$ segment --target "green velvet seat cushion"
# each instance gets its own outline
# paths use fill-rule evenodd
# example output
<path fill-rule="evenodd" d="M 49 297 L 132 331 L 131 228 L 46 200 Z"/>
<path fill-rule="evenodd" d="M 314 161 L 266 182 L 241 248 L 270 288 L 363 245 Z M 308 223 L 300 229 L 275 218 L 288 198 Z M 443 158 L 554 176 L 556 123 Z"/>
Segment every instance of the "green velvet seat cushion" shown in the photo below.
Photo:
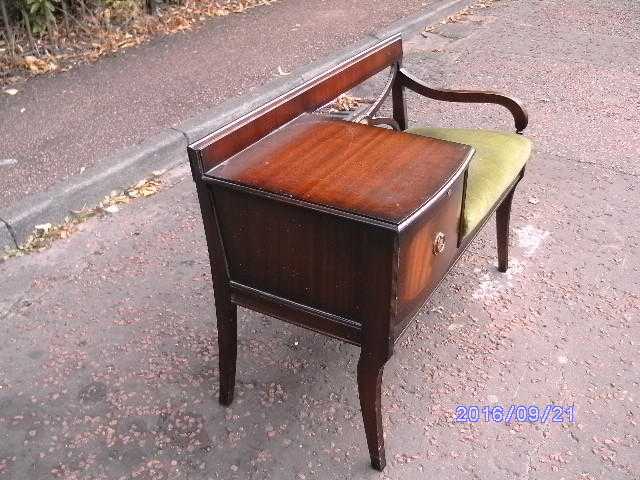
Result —
<path fill-rule="evenodd" d="M 473 146 L 477 150 L 469 165 L 466 195 L 462 221 L 462 232 L 463 236 L 474 229 L 487 215 L 508 187 L 515 179 L 526 163 L 530 156 L 532 148 L 532 144 L 530 140 L 518 134 L 487 130 L 436 128 L 421 127 L 409 129 L 406 132 Z"/>

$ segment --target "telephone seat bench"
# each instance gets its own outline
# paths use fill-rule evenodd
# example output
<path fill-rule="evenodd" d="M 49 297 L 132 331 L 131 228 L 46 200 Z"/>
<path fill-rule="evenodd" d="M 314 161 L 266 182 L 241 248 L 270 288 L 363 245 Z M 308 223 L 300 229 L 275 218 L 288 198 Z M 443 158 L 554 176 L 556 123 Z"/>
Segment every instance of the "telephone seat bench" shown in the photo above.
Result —
<path fill-rule="evenodd" d="M 494 211 L 497 216 L 498 269 L 507 270 L 509 221 L 512 198 L 531 151 L 531 143 L 519 134 L 527 125 L 527 114 L 517 101 L 496 93 L 430 89 L 402 67 L 402 40 L 398 35 L 378 42 L 187 147 L 204 225 L 212 270 L 218 334 L 221 403 L 228 406 L 233 400 L 236 370 L 238 305 L 299 325 L 361 347 L 356 379 L 372 467 L 382 470 L 385 465 L 381 410 L 381 384 L 384 365 L 392 355 L 396 343 L 413 318 Z M 408 89 L 435 100 L 499 104 L 511 110 L 518 133 L 479 130 L 418 127 L 408 129 L 404 92 Z M 351 122 L 321 116 L 314 111 L 385 68 L 390 68 L 390 78 L 378 100 Z M 390 94 L 393 105 L 393 118 L 376 117 L 381 104 Z"/>

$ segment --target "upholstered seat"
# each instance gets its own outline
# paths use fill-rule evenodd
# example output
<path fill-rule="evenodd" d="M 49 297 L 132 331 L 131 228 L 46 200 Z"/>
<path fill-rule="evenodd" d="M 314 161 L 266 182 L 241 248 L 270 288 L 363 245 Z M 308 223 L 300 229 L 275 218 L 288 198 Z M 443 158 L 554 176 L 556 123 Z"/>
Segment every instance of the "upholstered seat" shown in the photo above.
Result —
<path fill-rule="evenodd" d="M 465 205 L 463 213 L 462 226 L 462 235 L 472 231 L 487 215 L 516 178 L 530 157 L 532 146 L 531 141 L 521 135 L 497 131 L 472 129 L 419 127 L 405 130 L 410 133 L 470 145 L 475 148 L 476 152 L 469 166 Z"/>

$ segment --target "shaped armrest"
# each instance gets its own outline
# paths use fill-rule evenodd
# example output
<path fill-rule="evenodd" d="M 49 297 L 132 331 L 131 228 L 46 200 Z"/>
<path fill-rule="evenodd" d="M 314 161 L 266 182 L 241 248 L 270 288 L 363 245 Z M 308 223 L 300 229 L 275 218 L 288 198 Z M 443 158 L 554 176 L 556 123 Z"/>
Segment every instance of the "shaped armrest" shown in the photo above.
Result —
<path fill-rule="evenodd" d="M 508 109 L 513 116 L 516 130 L 519 133 L 526 128 L 528 121 L 528 116 L 525 109 L 518 100 L 496 92 L 486 91 L 473 91 L 457 90 L 435 89 L 428 86 L 414 76 L 403 68 L 398 71 L 399 78 L 398 79 L 403 86 L 423 96 L 436 100 L 466 103 L 487 103 L 500 105 Z"/>

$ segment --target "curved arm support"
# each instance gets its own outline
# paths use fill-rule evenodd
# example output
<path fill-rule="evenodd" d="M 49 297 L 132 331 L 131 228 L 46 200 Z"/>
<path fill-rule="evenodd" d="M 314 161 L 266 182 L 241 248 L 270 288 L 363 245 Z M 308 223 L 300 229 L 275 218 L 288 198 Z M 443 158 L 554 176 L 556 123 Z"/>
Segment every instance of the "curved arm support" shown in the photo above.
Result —
<path fill-rule="evenodd" d="M 513 116 L 516 130 L 519 133 L 525 129 L 528 123 L 528 115 L 525 109 L 518 100 L 496 92 L 486 91 L 472 91 L 456 90 L 436 89 L 429 87 L 403 68 L 398 71 L 398 81 L 405 87 L 423 96 L 436 100 L 466 103 L 487 103 L 500 105 L 508 109 Z"/>
<path fill-rule="evenodd" d="M 369 107 L 359 115 L 358 120 L 369 117 L 373 117 L 377 112 L 386 98 L 390 93 L 394 82 L 398 73 L 399 67 L 396 62 L 391 68 L 387 81 L 382 91 L 379 95 Z"/>

